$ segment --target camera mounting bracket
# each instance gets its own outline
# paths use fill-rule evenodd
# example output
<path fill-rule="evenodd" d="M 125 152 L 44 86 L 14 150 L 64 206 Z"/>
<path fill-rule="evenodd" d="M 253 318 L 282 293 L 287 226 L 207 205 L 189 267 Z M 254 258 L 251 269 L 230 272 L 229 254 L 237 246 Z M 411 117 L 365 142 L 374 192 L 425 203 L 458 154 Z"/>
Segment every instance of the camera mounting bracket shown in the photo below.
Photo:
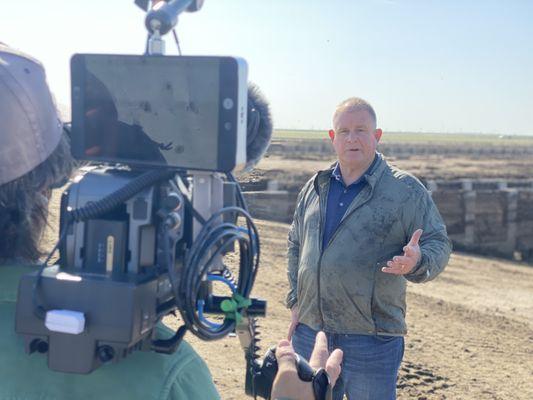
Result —
<path fill-rule="evenodd" d="M 163 55 L 165 52 L 165 43 L 162 37 L 176 26 L 179 14 L 185 11 L 192 12 L 198 11 L 203 5 L 204 0 L 172 0 L 168 1 L 156 0 L 152 1 L 152 8 L 148 8 L 150 0 L 135 0 L 135 4 L 147 12 L 145 20 L 145 25 L 149 33 L 148 50 L 148 54 L 153 55 Z"/>

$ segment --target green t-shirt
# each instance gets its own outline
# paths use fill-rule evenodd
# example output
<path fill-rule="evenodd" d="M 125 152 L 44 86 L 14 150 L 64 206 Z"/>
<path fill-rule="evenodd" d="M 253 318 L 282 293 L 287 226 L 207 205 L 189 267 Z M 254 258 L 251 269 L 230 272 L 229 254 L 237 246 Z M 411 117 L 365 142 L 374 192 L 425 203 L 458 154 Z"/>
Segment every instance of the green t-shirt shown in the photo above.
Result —
<path fill-rule="evenodd" d="M 118 400 L 122 399 L 185 400 L 207 400 L 220 399 L 207 366 L 187 342 L 183 342 L 176 353 L 169 355 L 140 351 L 134 352 L 125 359 L 115 364 L 106 365 L 87 375 L 68 374 L 51 371 L 47 366 L 47 356 L 40 354 L 25 354 L 23 339 L 15 334 L 15 307 L 19 278 L 25 273 L 31 272 L 36 267 L 8 266 L 0 266 L 0 400 L 29 400 L 36 399 L 43 400 L 106 399 Z"/>

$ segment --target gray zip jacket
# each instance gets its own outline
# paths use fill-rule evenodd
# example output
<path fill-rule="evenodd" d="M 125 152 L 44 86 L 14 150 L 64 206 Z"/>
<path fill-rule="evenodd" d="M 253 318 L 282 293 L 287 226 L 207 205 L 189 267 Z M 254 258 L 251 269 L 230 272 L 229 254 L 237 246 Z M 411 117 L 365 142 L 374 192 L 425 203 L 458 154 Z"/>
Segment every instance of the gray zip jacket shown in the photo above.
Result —
<path fill-rule="evenodd" d="M 333 169 L 319 172 L 309 180 L 299 194 L 293 222 L 288 236 L 288 273 L 290 288 L 287 298 L 287 306 L 291 309 L 296 303 L 299 308 L 299 321 L 313 328 L 333 333 L 362 334 L 402 335 L 406 333 L 405 315 L 406 311 L 406 280 L 419 283 L 433 279 L 443 270 L 449 259 L 451 247 L 442 218 L 425 187 L 412 175 L 388 165 L 382 155 L 378 154 L 378 160 L 365 176 L 367 184 L 350 205 L 328 244 L 322 249 L 322 241 L 331 173 Z M 424 230 L 420 243 L 422 256 L 419 263 L 410 274 L 402 276 L 384 273 L 380 270 L 394 255 L 402 255 L 404 247 L 418 227 Z"/>

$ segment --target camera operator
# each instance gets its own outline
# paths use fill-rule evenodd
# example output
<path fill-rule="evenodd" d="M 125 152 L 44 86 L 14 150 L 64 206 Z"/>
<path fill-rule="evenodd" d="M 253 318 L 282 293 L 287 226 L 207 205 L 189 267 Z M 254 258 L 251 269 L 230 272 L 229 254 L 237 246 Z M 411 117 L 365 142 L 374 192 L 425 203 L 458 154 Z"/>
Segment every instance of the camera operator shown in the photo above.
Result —
<path fill-rule="evenodd" d="M 74 164 L 70 154 L 70 149 L 45 79 L 44 69 L 37 61 L 0 43 L 0 336 L 0 398 L 39 399 L 47 398 L 62 399 L 94 398 L 99 399 L 219 399 L 218 395 L 206 364 L 187 343 L 182 343 L 176 353 L 169 355 L 140 351 L 130 354 L 123 362 L 107 365 L 87 376 L 54 372 L 48 369 L 45 358 L 38 355 L 23 356 L 24 346 L 22 338 L 17 337 L 14 328 L 17 288 L 21 276 L 37 268 L 40 256 L 39 241 L 47 224 L 48 202 L 53 187 L 64 182 L 71 172 Z M 157 333 L 162 336 L 169 335 L 170 331 L 161 325 Z"/>
<path fill-rule="evenodd" d="M 40 63 L 29 56 L 0 43 L 0 270 L 0 355 L 0 398 L 40 399 L 44 398 L 65 399 L 95 398 L 132 399 L 218 399 L 219 397 L 206 364 L 186 342 L 182 343 L 173 355 L 164 355 L 153 352 L 133 352 L 123 362 L 107 365 L 87 375 L 61 373 L 50 370 L 45 363 L 46 358 L 37 355 L 23 356 L 24 343 L 22 338 L 16 336 L 14 325 L 18 283 L 21 277 L 39 267 L 39 259 L 43 254 L 39 247 L 48 216 L 48 205 L 52 189 L 63 185 L 71 174 L 75 163 L 71 156 L 69 144 L 46 82 L 44 70 Z M 299 380 L 295 364 L 295 354 L 290 343 L 285 340 L 278 344 L 279 371 L 272 389 L 272 399 L 314 399 L 312 383 Z M 339 374 L 343 353 L 336 349 L 329 357 L 325 335 L 319 333 L 310 363 L 312 367 L 325 369 L 333 386 Z M 157 334 L 161 337 L 169 336 L 173 333 L 160 323 Z"/>

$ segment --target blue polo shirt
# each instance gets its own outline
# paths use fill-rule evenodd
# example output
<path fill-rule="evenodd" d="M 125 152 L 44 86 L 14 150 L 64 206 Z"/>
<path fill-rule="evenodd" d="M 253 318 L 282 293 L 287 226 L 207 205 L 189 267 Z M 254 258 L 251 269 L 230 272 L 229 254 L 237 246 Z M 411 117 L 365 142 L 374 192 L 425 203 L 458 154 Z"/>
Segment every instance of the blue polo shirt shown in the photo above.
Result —
<path fill-rule="evenodd" d="M 365 176 L 372 168 L 375 164 L 378 158 L 376 154 L 373 162 L 360 178 L 348 186 L 344 184 L 342 177 L 339 163 L 336 164 L 332 173 L 327 200 L 326 217 L 323 235 L 322 248 L 324 250 L 329 242 L 341 221 L 347 209 L 355 198 L 367 184 Z"/>

